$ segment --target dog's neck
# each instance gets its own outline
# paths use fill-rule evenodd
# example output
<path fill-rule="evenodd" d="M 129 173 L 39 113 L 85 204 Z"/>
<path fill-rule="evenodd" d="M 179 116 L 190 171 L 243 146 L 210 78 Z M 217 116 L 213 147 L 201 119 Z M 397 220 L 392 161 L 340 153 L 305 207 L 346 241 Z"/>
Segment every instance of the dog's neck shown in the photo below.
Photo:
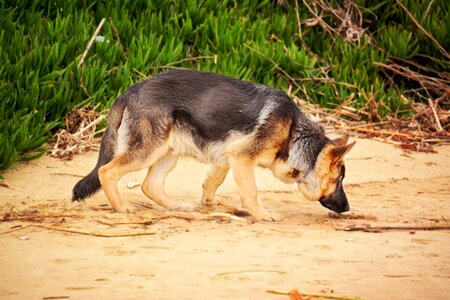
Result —
<path fill-rule="evenodd" d="M 309 120 L 302 114 L 292 128 L 290 145 L 288 153 L 288 162 L 290 166 L 298 171 L 305 176 L 313 170 L 318 156 L 322 150 L 330 141 L 325 135 L 323 128 L 317 124 Z"/>

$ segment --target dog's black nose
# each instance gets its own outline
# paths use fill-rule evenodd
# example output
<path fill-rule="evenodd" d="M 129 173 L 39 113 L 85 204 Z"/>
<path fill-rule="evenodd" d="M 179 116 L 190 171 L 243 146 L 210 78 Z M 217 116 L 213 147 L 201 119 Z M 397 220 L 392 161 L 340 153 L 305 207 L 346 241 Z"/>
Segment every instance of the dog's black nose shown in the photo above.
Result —
<path fill-rule="evenodd" d="M 350 207 L 348 201 L 343 202 L 339 202 L 333 199 L 323 197 L 318 201 L 322 204 L 321 205 L 337 213 L 342 213 L 350 210 Z"/>

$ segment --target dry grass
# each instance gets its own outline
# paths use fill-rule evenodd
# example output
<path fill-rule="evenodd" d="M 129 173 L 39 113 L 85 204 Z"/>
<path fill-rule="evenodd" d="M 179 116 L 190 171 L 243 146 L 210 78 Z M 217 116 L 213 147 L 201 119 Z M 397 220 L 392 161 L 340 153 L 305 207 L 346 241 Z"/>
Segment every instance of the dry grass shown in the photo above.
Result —
<path fill-rule="evenodd" d="M 396 145 L 407 150 L 423 152 L 434 152 L 433 146 L 440 144 L 450 144 L 450 111 L 444 109 L 439 103 L 439 99 L 427 105 L 420 103 L 414 103 L 413 108 L 415 113 L 409 117 L 396 118 L 391 116 L 383 118 L 376 114 L 377 109 L 369 109 L 363 113 L 367 114 L 369 121 L 362 121 L 360 116 L 361 112 L 351 107 L 344 105 L 332 110 L 323 108 L 316 104 L 308 103 L 296 97 L 293 99 L 304 109 L 311 119 L 322 124 L 325 128 L 352 133 L 356 136 L 375 139 Z M 368 100 L 368 106 L 373 105 L 377 105 L 372 96 Z"/>
<path fill-rule="evenodd" d="M 54 137 L 55 142 L 49 155 L 64 160 L 71 160 L 74 154 L 84 153 L 93 150 L 99 150 L 99 144 L 95 137 L 98 132 L 96 130 L 97 126 L 106 116 L 96 112 L 92 106 L 89 103 L 80 108 L 74 108 L 65 119 L 65 127 L 57 132 Z"/>

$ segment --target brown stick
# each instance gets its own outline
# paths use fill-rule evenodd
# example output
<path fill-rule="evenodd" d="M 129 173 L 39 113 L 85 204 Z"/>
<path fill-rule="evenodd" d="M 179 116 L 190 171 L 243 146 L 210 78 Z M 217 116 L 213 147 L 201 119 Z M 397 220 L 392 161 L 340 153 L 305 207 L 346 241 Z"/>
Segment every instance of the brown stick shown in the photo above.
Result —
<path fill-rule="evenodd" d="M 193 57 L 182 59 L 178 61 L 172 62 L 162 66 L 159 66 L 151 67 L 151 69 L 156 69 L 156 70 L 160 69 L 169 68 L 177 68 L 172 66 L 179 64 L 180 64 L 186 61 L 196 61 L 202 59 L 216 59 L 216 55 L 212 56 L 201 56 Z M 144 74 L 140 73 L 142 74 L 140 75 L 146 75 Z M 137 71 L 136 69 L 135 71 Z"/>
<path fill-rule="evenodd" d="M 333 295 L 321 294 L 313 294 L 303 293 L 302 291 L 301 295 L 306 296 L 318 298 L 323 299 L 327 299 L 346 300 L 362 300 L 362 298 L 357 297 L 357 298 L 342 296 Z M 292 293 L 290 292 L 281 291 L 269 289 L 265 291 L 268 293 L 280 295 L 289 295 Z"/>
<path fill-rule="evenodd" d="M 332 27 L 331 27 L 312 9 L 305 0 L 303 0 L 303 2 L 310 12 L 315 18 L 323 29 L 331 36 L 333 36 L 332 32 L 335 32 Z"/>
<path fill-rule="evenodd" d="M 427 231 L 444 230 L 450 230 L 450 226 L 446 225 L 438 226 L 374 226 L 368 225 L 366 226 L 352 226 L 344 228 L 339 228 L 335 230 L 340 231 L 353 231 L 376 232 L 380 232 L 390 230 L 408 231 L 413 230 Z"/>
<path fill-rule="evenodd" d="M 88 44 L 84 51 L 79 63 L 78 64 L 78 68 L 85 63 L 84 62 L 84 61 L 88 53 L 88 52 L 92 46 L 93 43 L 100 30 L 104 24 L 106 20 L 106 18 L 103 18 L 97 27 Z"/>
<path fill-rule="evenodd" d="M 383 63 L 373 62 L 373 66 L 378 66 L 389 70 L 397 74 L 409 79 L 419 82 L 422 86 L 426 86 L 442 90 L 444 90 L 450 82 L 448 79 L 432 77 L 427 76 L 416 72 L 409 69 L 398 64 L 392 64 L 388 65 Z"/>
<path fill-rule="evenodd" d="M 5 179 L 0 179 L 0 186 L 3 187 L 7 188 L 11 188 L 8 183 L 7 183 Z"/>
<path fill-rule="evenodd" d="M 300 42 L 302 46 L 309 55 L 318 59 L 317 55 L 315 55 L 307 45 L 303 39 L 303 36 L 301 26 L 301 22 L 299 12 L 298 1 L 295 1 L 295 11 L 297 20 L 298 30 L 298 34 Z"/>
<path fill-rule="evenodd" d="M 53 231 L 57 231 L 75 234 L 90 236 L 99 237 L 109 238 L 120 237 L 128 237 L 141 236 L 154 235 L 157 233 L 153 232 L 143 232 L 139 233 L 123 234 L 115 234 L 117 235 L 111 234 L 105 234 L 97 233 L 85 232 L 59 228 L 49 227 L 41 225 L 30 224 L 23 227 L 8 231 L 4 232 L 0 232 L 0 235 L 2 235 L 32 227 L 40 228 Z"/>
<path fill-rule="evenodd" d="M 44 219 L 55 218 L 76 218 L 80 216 L 78 215 L 32 215 L 28 216 L 24 216 L 12 218 L 5 216 L 0 222 L 19 221 L 35 221 L 39 220 L 40 221 Z"/>
<path fill-rule="evenodd" d="M 101 221 L 97 221 L 98 223 L 112 227 L 119 225 L 138 225 L 147 226 L 152 225 L 157 222 L 161 220 L 170 219 L 179 219 L 187 221 L 205 221 L 216 220 L 221 218 L 226 219 L 237 221 L 247 222 L 245 219 L 232 214 L 226 213 L 213 213 L 209 214 L 179 214 L 167 215 L 156 217 L 146 221 L 130 222 L 118 222 L 112 223 Z"/>
<path fill-rule="evenodd" d="M 53 175 L 62 176 L 70 176 L 83 178 L 85 176 L 83 175 L 76 174 L 61 172 L 52 172 L 49 174 Z"/>
<path fill-rule="evenodd" d="M 86 95 L 87 97 L 91 97 L 90 96 L 85 85 L 84 84 L 84 70 L 85 64 L 84 66 L 84 61 L 95 39 L 107 18 L 103 18 L 97 27 L 88 44 L 77 66 L 78 68 L 82 67 L 82 72 L 80 78 L 80 85 L 83 91 Z"/>
<path fill-rule="evenodd" d="M 351 128 L 351 130 L 363 132 L 378 134 L 383 135 L 402 136 L 409 138 L 414 138 L 417 137 L 413 134 L 407 133 L 395 132 L 380 130 L 375 130 L 371 129 L 361 128 L 353 127 L 355 128 Z M 342 126 L 338 126 L 340 125 L 336 126 L 342 128 Z"/>
<path fill-rule="evenodd" d="M 428 100 L 429 105 L 432 110 L 435 120 L 437 128 L 440 131 L 444 130 L 443 129 L 441 124 L 433 102 L 429 97 Z"/>
<path fill-rule="evenodd" d="M 425 30 L 404 5 L 400 0 L 396 0 L 398 5 L 404 10 L 411 19 L 416 26 L 430 39 L 444 56 L 448 59 L 450 59 L 450 56 L 446 51 L 432 35 Z"/>
<path fill-rule="evenodd" d="M 125 60 L 127 60 L 127 57 L 123 46 L 120 39 L 118 32 L 115 27 L 114 25 L 111 17 L 109 17 L 108 20 L 110 24 L 114 34 L 117 40 L 123 56 L 124 56 Z"/>

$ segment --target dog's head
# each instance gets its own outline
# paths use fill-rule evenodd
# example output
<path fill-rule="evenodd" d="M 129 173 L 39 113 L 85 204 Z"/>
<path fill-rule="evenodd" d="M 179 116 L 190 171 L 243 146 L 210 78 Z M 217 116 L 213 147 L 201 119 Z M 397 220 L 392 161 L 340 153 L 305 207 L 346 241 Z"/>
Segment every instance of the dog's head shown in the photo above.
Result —
<path fill-rule="evenodd" d="M 348 135 L 334 140 L 323 148 L 318 156 L 314 166 L 302 177 L 298 181 L 298 188 L 303 195 L 309 200 L 318 201 L 325 207 L 333 211 L 340 213 L 347 211 L 350 209 L 346 195 L 343 189 L 342 182 L 345 176 L 345 168 L 343 158 L 346 153 L 348 153 L 355 143 L 355 142 L 348 144 Z"/>

